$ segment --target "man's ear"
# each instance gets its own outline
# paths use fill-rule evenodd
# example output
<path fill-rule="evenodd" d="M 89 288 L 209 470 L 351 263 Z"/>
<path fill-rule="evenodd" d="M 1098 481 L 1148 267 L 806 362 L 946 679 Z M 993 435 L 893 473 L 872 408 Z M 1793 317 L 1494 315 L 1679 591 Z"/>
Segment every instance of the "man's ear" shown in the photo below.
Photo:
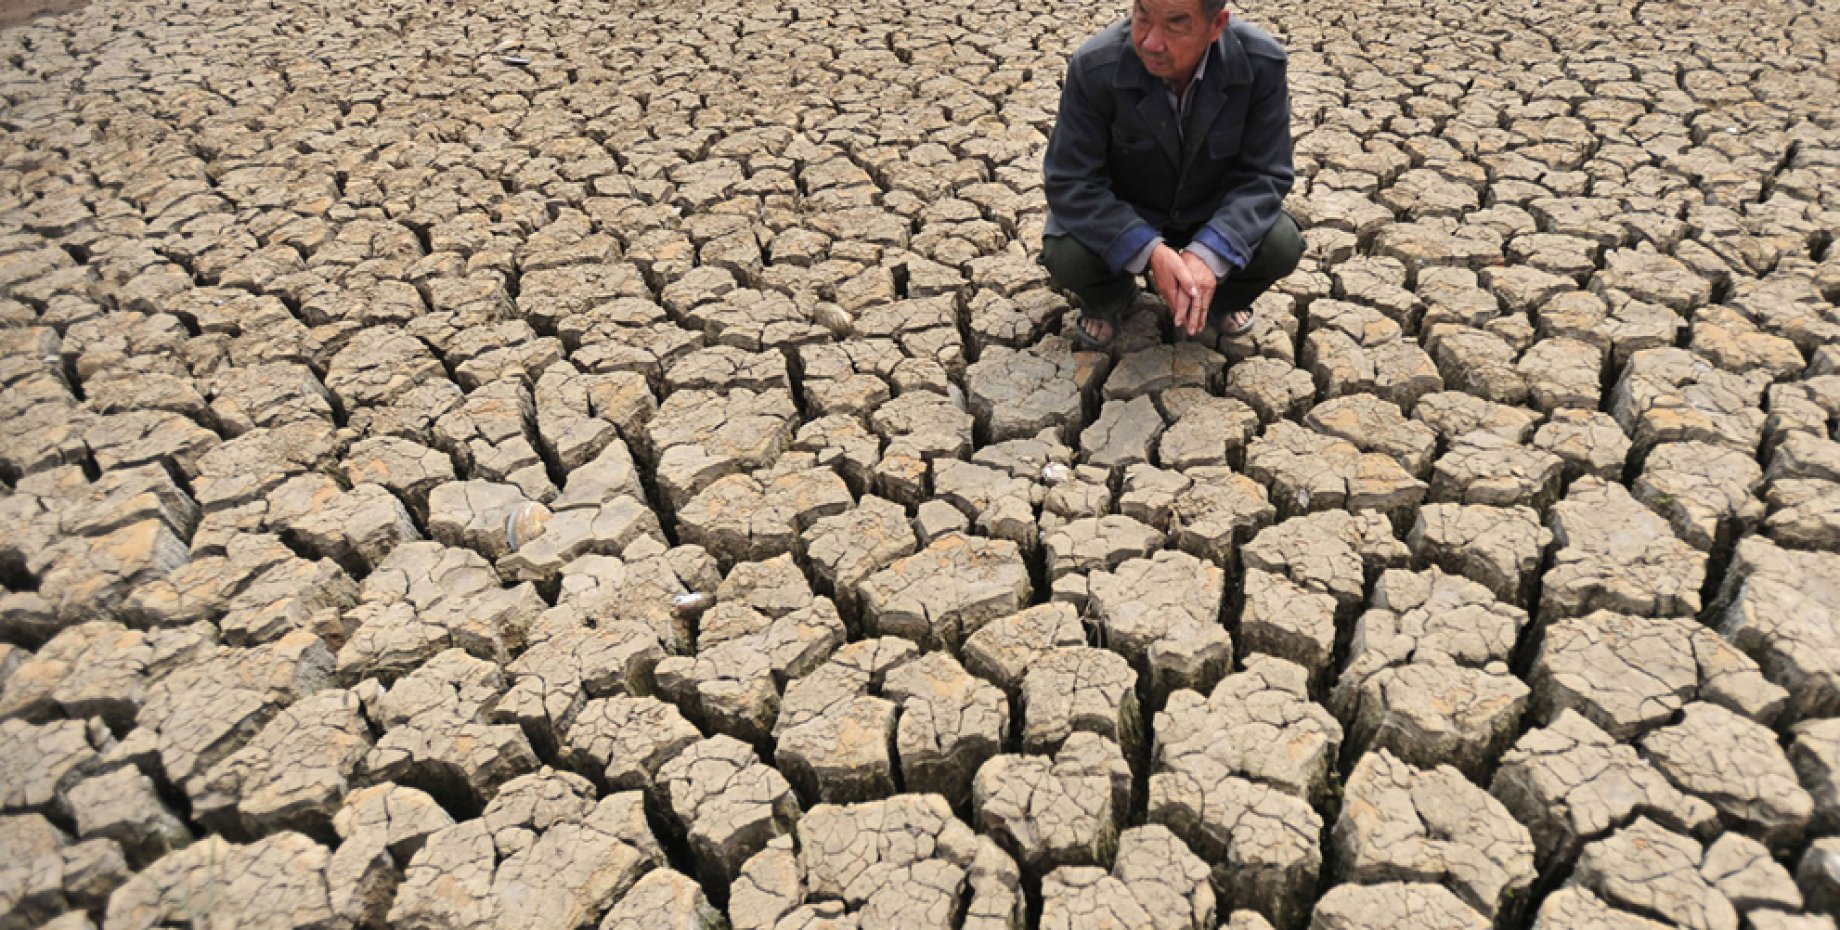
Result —
<path fill-rule="evenodd" d="M 1212 34 L 1216 40 L 1221 33 L 1225 31 L 1230 21 L 1231 13 L 1229 9 L 1223 7 L 1211 25 Z"/>

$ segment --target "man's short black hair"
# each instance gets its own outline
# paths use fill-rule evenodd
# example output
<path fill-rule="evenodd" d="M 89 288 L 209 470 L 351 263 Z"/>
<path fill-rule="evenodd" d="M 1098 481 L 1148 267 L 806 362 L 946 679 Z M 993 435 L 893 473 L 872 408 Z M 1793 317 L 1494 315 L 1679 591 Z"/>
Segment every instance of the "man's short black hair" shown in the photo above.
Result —
<path fill-rule="evenodd" d="M 1211 23 L 1226 6 L 1226 0 L 1201 0 L 1201 6 L 1204 18 L 1207 22 Z"/>

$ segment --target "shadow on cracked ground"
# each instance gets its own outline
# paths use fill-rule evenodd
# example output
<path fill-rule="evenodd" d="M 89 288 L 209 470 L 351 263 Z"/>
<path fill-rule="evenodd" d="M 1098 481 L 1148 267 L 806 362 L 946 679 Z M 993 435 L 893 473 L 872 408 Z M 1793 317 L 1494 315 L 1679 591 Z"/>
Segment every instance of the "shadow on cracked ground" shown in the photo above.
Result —
<path fill-rule="evenodd" d="M 0 0 L 0 29 L 6 29 L 26 22 L 36 17 L 66 13 L 81 8 L 88 0 Z"/>

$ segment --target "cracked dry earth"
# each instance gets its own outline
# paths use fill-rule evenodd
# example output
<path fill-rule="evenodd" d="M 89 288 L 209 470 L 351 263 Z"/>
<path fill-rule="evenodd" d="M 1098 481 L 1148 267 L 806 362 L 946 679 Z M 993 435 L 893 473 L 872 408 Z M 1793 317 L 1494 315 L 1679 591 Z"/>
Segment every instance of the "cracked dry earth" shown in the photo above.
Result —
<path fill-rule="evenodd" d="M 1177 340 L 1146 301 L 1109 355 L 1071 351 L 1069 306 L 1034 261 L 1045 211 L 1038 169 L 1068 52 L 1122 3 L 254 3 L 100 0 L 0 34 L 0 930 L 181 927 L 615 930 L 1529 928 L 1832 930 L 1840 895 L 1840 10 L 1830 0 L 1727 3 L 1714 13 L 1625 0 L 1257 4 L 1238 12 L 1288 43 L 1305 257 L 1245 337 L 1214 346 Z"/>

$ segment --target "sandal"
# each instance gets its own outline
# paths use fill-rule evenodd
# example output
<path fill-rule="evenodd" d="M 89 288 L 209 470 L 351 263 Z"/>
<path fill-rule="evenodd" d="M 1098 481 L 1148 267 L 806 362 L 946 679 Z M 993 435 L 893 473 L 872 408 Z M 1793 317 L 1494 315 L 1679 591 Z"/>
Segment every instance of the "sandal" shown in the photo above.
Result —
<path fill-rule="evenodd" d="M 1224 337 L 1235 337 L 1243 335 L 1251 331 L 1257 322 L 1256 310 L 1251 305 L 1242 310 L 1222 315 L 1219 328 Z M 1244 322 L 1236 327 L 1227 325 L 1227 320 L 1236 313 L 1242 313 L 1246 316 Z"/>
<path fill-rule="evenodd" d="M 1076 318 L 1071 330 L 1071 337 L 1074 342 L 1086 348 L 1098 351 L 1109 350 L 1120 332 L 1122 321 L 1122 313 L 1114 312 L 1109 313 L 1088 311 L 1083 309 Z M 1110 325 L 1110 336 L 1102 339 L 1090 333 L 1084 324 L 1087 320 L 1093 320 Z"/>

